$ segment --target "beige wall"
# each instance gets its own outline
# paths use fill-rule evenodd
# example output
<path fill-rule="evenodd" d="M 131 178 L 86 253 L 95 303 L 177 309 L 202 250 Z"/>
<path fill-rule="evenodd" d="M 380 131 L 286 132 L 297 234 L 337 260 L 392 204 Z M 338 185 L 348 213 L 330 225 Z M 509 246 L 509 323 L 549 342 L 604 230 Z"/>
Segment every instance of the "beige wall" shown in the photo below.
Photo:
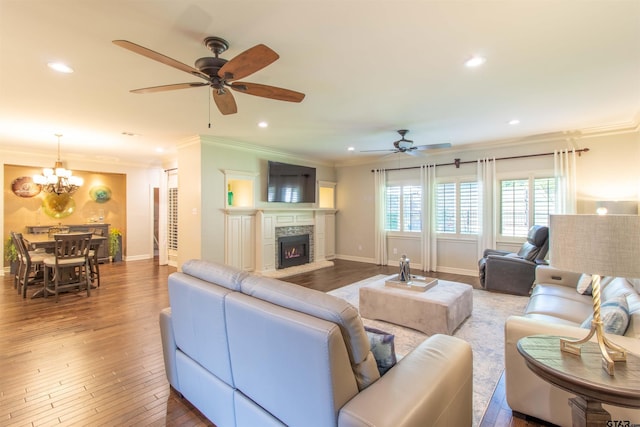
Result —
<path fill-rule="evenodd" d="M 336 253 L 339 258 L 370 262 L 374 261 L 373 206 L 373 178 L 372 169 L 414 166 L 424 163 L 451 163 L 457 157 L 464 161 L 474 161 L 482 157 L 506 157 L 551 152 L 555 149 L 587 147 L 591 150 L 577 159 L 577 181 L 578 213 L 592 213 L 596 200 L 628 200 L 640 204 L 640 132 L 636 130 L 604 135 L 584 136 L 578 140 L 569 141 L 562 136 L 534 142 L 492 147 L 488 146 L 483 149 L 463 150 L 417 159 L 411 156 L 396 155 L 384 162 L 378 161 L 367 164 L 338 166 L 336 174 L 338 185 L 337 198 Z M 452 240 L 443 238 L 438 241 L 438 270 L 464 274 L 476 274 L 476 261 L 477 246 L 474 241 Z M 554 171 L 553 156 L 546 156 L 496 162 L 496 172 L 499 177 L 512 176 L 523 171 Z M 396 239 L 389 247 L 389 259 L 392 264 L 398 256 L 392 252 L 394 246 L 401 253 L 408 253 L 410 258 L 419 259 L 419 247 L 411 240 Z M 476 164 L 465 164 L 458 169 L 453 166 L 437 167 L 437 177 L 464 176 L 476 176 Z M 510 242 L 501 242 L 506 249 Z"/>
<path fill-rule="evenodd" d="M 46 212 L 56 212 L 44 206 L 47 193 L 43 192 L 31 198 L 18 197 L 12 190 L 12 182 L 19 177 L 29 177 L 41 172 L 41 169 L 28 166 L 12 165 L 4 165 L 4 239 L 8 239 L 9 231 L 26 232 L 25 226 L 30 225 L 83 224 L 99 221 L 99 215 L 103 212 L 104 220 L 99 222 L 111 224 L 111 228 L 118 228 L 126 235 L 126 216 L 127 210 L 126 175 L 101 173 L 74 170 L 74 175 L 84 178 L 84 184 L 71 196 L 76 208 L 69 215 L 63 218 L 56 218 L 49 216 Z M 98 203 L 90 197 L 89 190 L 94 186 L 102 185 L 111 189 L 111 199 L 104 203 Z M 123 254 L 126 254 L 126 239 L 123 243 Z"/>
<path fill-rule="evenodd" d="M 114 162 L 110 162 L 82 157 L 69 156 L 65 161 L 67 167 L 80 175 L 87 173 L 84 177 L 86 182 L 84 188 L 95 178 L 90 175 L 96 173 L 95 179 L 101 174 L 121 176 L 125 179 L 125 189 L 113 196 L 119 203 L 108 208 L 110 213 L 121 212 L 126 206 L 126 217 L 123 224 L 117 223 L 121 229 L 125 230 L 123 244 L 127 260 L 148 259 L 153 257 L 153 187 L 159 187 L 162 177 L 162 169 L 142 164 L 134 164 Z M 13 151 L 0 150 L 0 165 L 2 169 L 0 179 L 5 190 L 3 195 L 0 199 L 0 212 L 5 213 L 5 203 L 16 197 L 12 192 L 7 194 L 14 177 L 5 177 L 4 170 L 5 165 L 22 165 L 35 171 L 40 171 L 44 167 L 51 167 L 54 160 L 50 153 L 22 152 L 18 145 Z M 64 220 L 65 224 L 85 220 L 87 204 L 83 202 L 76 202 L 79 212 Z M 35 221 L 35 210 L 40 202 L 33 200 L 31 206 L 24 210 L 24 224 Z M 0 223 L 0 236 L 7 237 L 10 229 L 6 227 L 4 219 Z M 82 187 L 74 197 L 84 197 L 80 193 L 84 191 Z M 43 214 L 41 221 L 49 221 Z"/>

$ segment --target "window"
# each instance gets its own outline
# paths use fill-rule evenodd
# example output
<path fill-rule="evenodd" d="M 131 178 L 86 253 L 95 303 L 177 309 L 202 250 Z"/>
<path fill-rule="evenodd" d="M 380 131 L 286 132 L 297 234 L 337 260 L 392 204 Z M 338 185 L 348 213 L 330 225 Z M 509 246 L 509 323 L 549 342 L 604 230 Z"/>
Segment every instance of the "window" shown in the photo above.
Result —
<path fill-rule="evenodd" d="M 501 180 L 501 235 L 506 236 L 526 236 L 530 227 L 534 224 L 548 226 L 549 222 L 549 215 L 555 212 L 555 178 L 527 178 L 525 179 Z"/>
<path fill-rule="evenodd" d="M 479 232 L 478 185 L 476 181 L 465 181 L 461 182 L 448 182 L 436 184 L 436 231 L 440 233 L 461 234 L 476 234 Z"/>
<path fill-rule="evenodd" d="M 422 190 L 421 186 L 415 185 L 394 185 L 386 187 L 386 200 L 387 210 L 385 227 L 387 231 L 408 232 L 420 232 L 422 227 L 421 221 L 422 203 Z"/>

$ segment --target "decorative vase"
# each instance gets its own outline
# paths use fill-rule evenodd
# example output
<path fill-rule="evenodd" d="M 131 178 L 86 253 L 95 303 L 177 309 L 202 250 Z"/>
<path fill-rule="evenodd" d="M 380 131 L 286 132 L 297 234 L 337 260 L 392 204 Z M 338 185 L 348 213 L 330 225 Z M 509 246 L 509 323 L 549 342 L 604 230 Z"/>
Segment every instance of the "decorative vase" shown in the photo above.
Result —
<path fill-rule="evenodd" d="M 228 187 L 228 195 L 227 193 L 228 201 L 228 206 L 232 206 L 233 204 L 233 193 L 229 184 Z"/>
<path fill-rule="evenodd" d="M 410 259 L 408 259 L 406 255 L 403 254 L 400 260 L 399 264 L 400 268 L 399 279 L 402 282 L 407 282 L 411 281 L 410 266 Z"/>

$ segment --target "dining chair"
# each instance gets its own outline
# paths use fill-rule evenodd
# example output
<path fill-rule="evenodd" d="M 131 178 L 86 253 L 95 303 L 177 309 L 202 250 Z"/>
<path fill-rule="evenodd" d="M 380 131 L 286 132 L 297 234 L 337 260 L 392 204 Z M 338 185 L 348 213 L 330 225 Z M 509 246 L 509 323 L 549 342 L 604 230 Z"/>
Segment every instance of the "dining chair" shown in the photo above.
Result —
<path fill-rule="evenodd" d="M 17 280 L 17 292 L 22 294 L 23 298 L 26 298 L 27 288 L 31 285 L 42 284 L 44 277 L 43 272 L 44 260 L 47 254 L 28 250 L 28 247 L 25 243 L 22 233 L 12 233 L 12 237 L 13 239 L 19 254 L 20 262 L 19 269 L 16 276 Z"/>
<path fill-rule="evenodd" d="M 44 294 L 45 298 L 51 292 L 50 285 L 50 277 L 53 277 L 54 286 L 53 291 L 57 303 L 61 291 L 71 289 L 82 289 L 84 285 L 87 291 L 87 296 L 90 296 L 91 286 L 91 275 L 89 261 L 89 252 L 91 244 L 92 233 L 72 233 L 70 234 L 57 234 L 54 236 L 55 242 L 54 256 L 47 257 L 44 261 L 45 270 L 44 275 Z"/>
<path fill-rule="evenodd" d="M 89 251 L 89 260 L 90 266 L 91 282 L 95 283 L 96 287 L 100 287 L 100 275 L 98 253 L 98 247 L 93 244 Z M 103 236 L 103 229 L 99 228 L 89 228 L 89 232 L 93 235 L 99 236 Z"/>
<path fill-rule="evenodd" d="M 20 293 L 20 278 L 22 273 L 23 263 L 23 255 L 21 250 L 20 245 L 18 240 L 22 240 L 15 236 L 22 233 L 17 233 L 10 230 L 10 237 L 12 242 L 15 247 L 18 254 L 18 258 L 17 260 L 18 264 L 14 276 L 14 288 L 16 288 L 18 293 Z"/>

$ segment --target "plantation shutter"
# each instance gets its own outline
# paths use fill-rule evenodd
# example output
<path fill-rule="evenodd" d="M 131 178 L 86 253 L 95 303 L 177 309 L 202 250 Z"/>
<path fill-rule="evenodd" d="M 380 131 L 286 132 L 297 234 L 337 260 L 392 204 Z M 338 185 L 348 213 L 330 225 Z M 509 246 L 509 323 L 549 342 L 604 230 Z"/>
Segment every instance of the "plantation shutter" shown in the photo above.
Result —
<path fill-rule="evenodd" d="M 439 183 L 436 188 L 436 231 L 440 233 L 456 233 L 456 187 L 455 183 Z"/>
<path fill-rule="evenodd" d="M 511 236 L 526 236 L 529 228 L 529 179 L 518 179 L 516 180 L 501 180 L 501 234 Z"/>
<path fill-rule="evenodd" d="M 460 234 L 478 234 L 480 229 L 479 222 L 479 216 L 478 183 L 474 181 L 472 182 L 464 182 L 460 183 Z"/>

